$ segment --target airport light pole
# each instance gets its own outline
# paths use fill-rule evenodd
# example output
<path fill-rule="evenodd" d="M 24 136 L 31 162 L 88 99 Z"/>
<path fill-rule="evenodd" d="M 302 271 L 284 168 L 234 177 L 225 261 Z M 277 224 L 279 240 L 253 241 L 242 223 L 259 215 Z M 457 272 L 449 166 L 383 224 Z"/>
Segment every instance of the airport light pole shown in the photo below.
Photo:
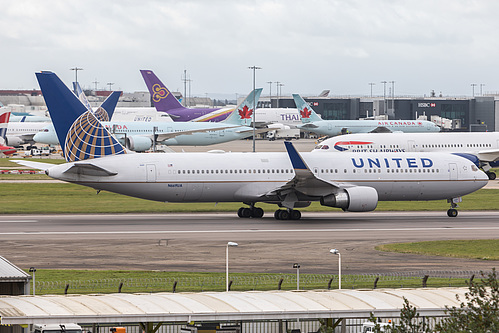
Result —
<path fill-rule="evenodd" d="M 475 95 L 475 87 L 478 85 L 474 83 L 471 84 L 472 90 L 472 97 L 476 96 Z"/>
<path fill-rule="evenodd" d="M 369 83 L 370 87 L 370 96 L 372 99 L 373 95 L 373 85 L 375 85 L 375 83 L 371 82 Z"/>
<path fill-rule="evenodd" d="M 228 242 L 226 246 L 226 290 L 228 293 L 229 289 L 229 263 L 228 259 L 229 249 L 230 246 L 235 247 L 239 246 L 238 245 L 237 243 L 233 242 Z"/>
<path fill-rule="evenodd" d="M 335 249 L 331 249 L 330 252 L 331 253 L 335 255 L 338 255 L 339 261 L 339 287 L 338 289 L 342 290 L 341 283 L 342 280 L 341 275 L 341 255 L 339 251 L 340 250 Z"/>
<path fill-rule="evenodd" d="M 75 71 L 75 82 L 78 83 L 77 74 L 79 70 L 83 70 L 83 68 L 80 68 L 75 66 L 75 67 L 69 69 Z M 74 91 L 75 93 L 76 95 L 76 90 Z"/>
<path fill-rule="evenodd" d="M 384 106 L 384 110 L 383 111 L 385 115 L 387 112 L 386 107 L 387 109 L 386 104 L 386 85 L 387 81 L 381 81 L 382 84 L 383 82 L 383 94 Z"/>
<path fill-rule="evenodd" d="M 484 84 L 480 84 L 480 95 L 483 96 L 482 87 L 486 85 Z"/>
<path fill-rule="evenodd" d="M 269 84 L 269 95 L 270 107 L 272 106 L 271 103 L 271 95 L 272 97 L 271 92 L 271 87 L 273 82 L 271 81 L 266 82 Z"/>
<path fill-rule="evenodd" d="M 300 265 L 298 263 L 294 263 L 293 265 L 293 269 L 294 267 L 297 271 L 297 290 L 299 290 L 299 280 L 300 282 L 299 273 Z"/>
<path fill-rule="evenodd" d="M 99 82 L 99 80 L 98 82 L 96 77 L 95 81 L 91 82 L 95 84 L 95 90 L 93 91 L 97 91 L 97 86 Z"/>
<path fill-rule="evenodd" d="M 114 85 L 114 83 L 110 82 L 108 82 L 107 85 L 109 85 L 109 91 L 113 90 L 112 89 L 112 85 Z"/>
<path fill-rule="evenodd" d="M 253 114 L 253 152 L 255 152 L 255 145 L 256 127 L 256 122 L 255 118 L 256 114 L 256 97 L 254 93 L 256 81 L 256 70 L 262 69 L 261 67 L 255 66 L 251 66 L 247 68 L 253 70 L 253 109 L 254 107 Z"/>
<path fill-rule="evenodd" d="M 30 267 L 29 270 L 30 273 L 33 273 L 33 284 L 32 282 L 33 286 L 33 296 L 35 296 L 35 276 L 36 268 L 34 267 Z"/>

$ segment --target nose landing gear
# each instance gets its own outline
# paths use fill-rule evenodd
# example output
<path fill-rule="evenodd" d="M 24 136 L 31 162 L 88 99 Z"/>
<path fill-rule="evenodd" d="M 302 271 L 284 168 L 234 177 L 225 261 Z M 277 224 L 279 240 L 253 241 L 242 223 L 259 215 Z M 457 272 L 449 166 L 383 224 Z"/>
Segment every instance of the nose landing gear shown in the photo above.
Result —
<path fill-rule="evenodd" d="M 457 203 L 462 202 L 462 198 L 461 197 L 455 198 L 454 198 L 446 200 L 451 204 L 451 207 L 447 212 L 448 217 L 457 217 L 458 213 L 457 209 L 458 205 Z"/>

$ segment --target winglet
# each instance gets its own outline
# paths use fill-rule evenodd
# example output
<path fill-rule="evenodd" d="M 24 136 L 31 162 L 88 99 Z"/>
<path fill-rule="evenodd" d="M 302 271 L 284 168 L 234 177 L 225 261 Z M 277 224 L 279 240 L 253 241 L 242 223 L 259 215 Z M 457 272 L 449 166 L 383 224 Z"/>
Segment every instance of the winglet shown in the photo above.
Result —
<path fill-rule="evenodd" d="M 294 170 L 310 170 L 301 156 L 290 141 L 285 141 L 284 143 L 289 157 L 293 166 Z"/>

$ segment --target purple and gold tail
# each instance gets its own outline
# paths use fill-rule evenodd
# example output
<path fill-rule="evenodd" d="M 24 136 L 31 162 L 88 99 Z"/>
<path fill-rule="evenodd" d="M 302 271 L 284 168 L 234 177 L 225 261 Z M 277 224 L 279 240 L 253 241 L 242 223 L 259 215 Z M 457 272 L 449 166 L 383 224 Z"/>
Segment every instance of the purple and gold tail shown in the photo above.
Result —
<path fill-rule="evenodd" d="M 177 109 L 185 109 L 185 108 L 160 80 L 154 73 L 152 70 L 140 70 L 144 80 L 151 95 L 152 100 L 157 111 L 166 112 L 170 110 Z"/>
<path fill-rule="evenodd" d="M 55 73 L 45 71 L 36 74 L 44 98 L 47 106 L 66 160 L 69 162 L 79 161 L 111 155 L 125 154 L 126 150 L 109 132 L 99 121 L 92 112 L 87 109 L 59 78 Z"/>

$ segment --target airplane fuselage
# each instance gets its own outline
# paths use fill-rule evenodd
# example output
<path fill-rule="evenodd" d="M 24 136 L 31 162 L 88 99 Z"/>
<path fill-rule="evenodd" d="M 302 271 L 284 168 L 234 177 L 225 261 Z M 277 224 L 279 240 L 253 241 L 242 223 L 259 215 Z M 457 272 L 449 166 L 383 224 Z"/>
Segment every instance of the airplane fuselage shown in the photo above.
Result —
<path fill-rule="evenodd" d="M 178 153 L 176 154 L 129 154 L 105 157 L 55 166 L 48 169 L 47 174 L 54 178 L 87 186 L 100 190 L 105 190 L 135 197 L 164 202 L 267 202 L 280 201 L 277 195 L 268 193 L 290 181 L 296 175 L 287 153 Z M 473 192 L 487 184 L 488 177 L 471 162 L 467 159 L 449 154 L 430 153 L 378 154 L 366 154 L 360 155 L 355 153 L 333 154 L 327 156 L 323 154 L 301 153 L 307 164 L 317 178 L 336 183 L 342 187 L 357 186 L 365 186 L 375 188 L 378 194 L 378 200 L 433 200 L 454 198 Z M 70 166 L 90 163 L 99 169 L 108 171 L 71 172 Z M 301 201 L 314 201 L 329 193 L 318 193 L 314 195 L 302 195 L 297 198 Z"/>
<path fill-rule="evenodd" d="M 415 133 L 420 132 L 428 133 L 433 132 L 439 132 L 440 128 L 431 122 L 418 120 L 324 120 L 320 121 L 310 122 L 297 127 L 303 130 L 313 132 L 322 135 L 334 136 L 347 133 L 368 133 L 378 128 L 385 128 L 393 132 Z"/>

